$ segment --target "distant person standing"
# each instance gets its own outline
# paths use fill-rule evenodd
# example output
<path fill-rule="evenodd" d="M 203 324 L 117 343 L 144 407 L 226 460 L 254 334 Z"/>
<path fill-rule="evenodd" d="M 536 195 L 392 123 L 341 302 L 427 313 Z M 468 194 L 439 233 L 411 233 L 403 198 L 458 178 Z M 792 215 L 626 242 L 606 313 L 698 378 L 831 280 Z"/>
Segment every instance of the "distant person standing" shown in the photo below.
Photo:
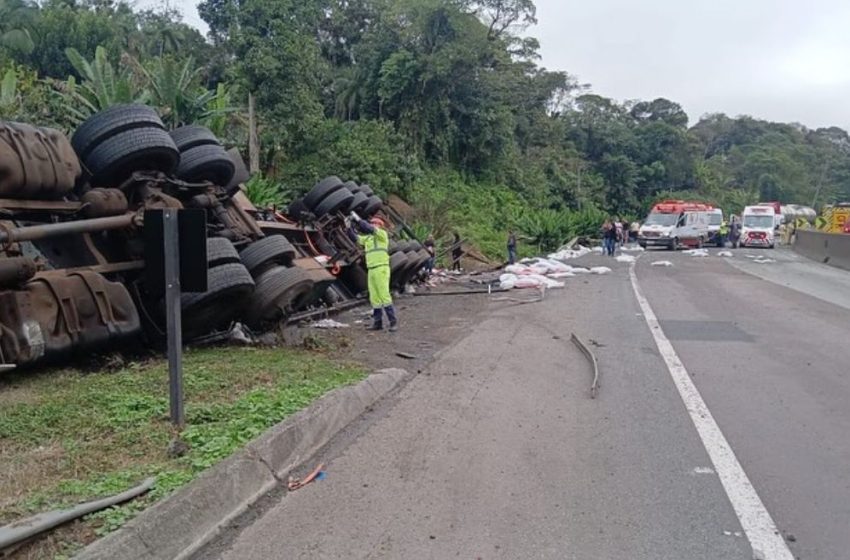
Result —
<path fill-rule="evenodd" d="M 637 242 L 640 228 L 640 223 L 636 220 L 630 223 L 630 242 Z"/>
<path fill-rule="evenodd" d="M 508 260 L 510 265 L 515 264 L 517 256 L 516 252 L 516 248 L 517 242 L 515 234 L 513 230 L 509 230 L 508 235 L 507 244 Z"/>
<path fill-rule="evenodd" d="M 454 232 L 453 236 L 452 255 L 452 271 L 461 271 L 461 265 L 460 261 L 463 254 L 461 238 L 457 232 Z"/>
<path fill-rule="evenodd" d="M 617 236 L 617 231 L 615 226 L 610 219 L 606 219 L 602 226 L 601 232 L 603 243 L 603 251 L 605 255 L 613 256 L 614 254 Z"/>
<path fill-rule="evenodd" d="M 614 249 L 612 252 L 616 250 L 617 243 L 623 244 L 623 239 L 624 225 L 622 220 L 618 217 L 614 221 L 615 234 Z"/>
<path fill-rule="evenodd" d="M 721 222 L 718 233 L 719 241 L 719 247 L 725 248 L 729 234 L 729 230 L 730 230 L 728 222 L 724 218 Z"/>
<path fill-rule="evenodd" d="M 738 248 L 739 244 L 740 235 L 741 229 L 741 225 L 737 217 L 733 215 L 731 219 L 731 224 L 729 227 L 729 239 L 733 248 Z"/>
<path fill-rule="evenodd" d="M 435 264 L 436 253 L 435 248 L 435 242 L 433 234 L 429 234 L 424 243 L 424 246 L 429 255 L 429 258 L 426 265 L 426 269 L 429 275 L 433 273 L 433 271 Z"/>

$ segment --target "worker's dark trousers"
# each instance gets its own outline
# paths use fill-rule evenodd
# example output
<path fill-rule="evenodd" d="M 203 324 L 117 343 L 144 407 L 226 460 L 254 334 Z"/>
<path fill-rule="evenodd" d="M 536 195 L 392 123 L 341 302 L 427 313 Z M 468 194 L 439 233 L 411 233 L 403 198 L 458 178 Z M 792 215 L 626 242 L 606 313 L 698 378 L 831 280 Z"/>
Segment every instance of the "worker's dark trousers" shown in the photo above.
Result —
<path fill-rule="evenodd" d="M 382 328 L 383 324 L 383 312 L 385 311 L 391 327 L 397 324 L 397 316 L 393 305 L 390 305 L 383 308 L 373 308 L 373 327 L 378 328 Z"/>

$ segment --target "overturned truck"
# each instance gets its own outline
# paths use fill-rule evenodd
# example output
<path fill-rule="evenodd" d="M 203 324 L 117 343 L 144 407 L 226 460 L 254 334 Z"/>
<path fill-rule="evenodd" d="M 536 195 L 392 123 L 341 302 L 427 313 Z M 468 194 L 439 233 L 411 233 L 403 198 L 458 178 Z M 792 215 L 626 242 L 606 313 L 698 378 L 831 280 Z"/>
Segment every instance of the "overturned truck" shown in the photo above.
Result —
<path fill-rule="evenodd" d="M 36 364 L 77 352 L 107 350 L 123 343 L 155 343 L 164 336 L 164 304 L 160 295 L 145 283 L 144 210 L 170 208 L 203 208 L 207 217 L 208 291 L 184 294 L 181 301 L 184 337 L 195 339 L 228 329 L 236 320 L 260 331 L 314 309 L 336 308 L 361 298 L 367 289 L 363 253 L 347 236 L 343 217 L 352 210 L 365 217 L 392 214 L 370 187 L 332 177 L 323 179 L 285 210 L 254 208 L 240 189 L 248 175 L 238 150 L 227 151 L 207 128 L 191 125 L 167 131 L 155 111 L 143 105 L 119 105 L 96 114 L 81 124 L 69 139 L 59 131 L 18 123 L 0 123 L 0 367 Z M 398 239 L 391 246 L 392 284 L 398 289 L 414 279 L 426 264 L 429 255 L 417 241 Z"/>

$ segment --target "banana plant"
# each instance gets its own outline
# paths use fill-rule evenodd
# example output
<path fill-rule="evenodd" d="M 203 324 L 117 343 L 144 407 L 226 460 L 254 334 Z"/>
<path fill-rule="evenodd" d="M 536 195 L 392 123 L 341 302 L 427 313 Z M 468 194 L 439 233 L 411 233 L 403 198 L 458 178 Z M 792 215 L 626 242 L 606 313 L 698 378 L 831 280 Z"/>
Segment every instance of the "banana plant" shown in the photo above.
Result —
<path fill-rule="evenodd" d="M 61 90 L 70 98 L 66 108 L 75 119 L 80 121 L 97 112 L 113 105 L 123 103 L 145 103 L 149 96 L 134 77 L 131 65 L 125 60 L 115 68 L 109 60 L 106 49 L 98 45 L 93 62 L 86 60 L 76 49 L 70 48 L 66 49 L 66 55 L 74 68 L 83 80 L 79 84 L 72 76 Z"/>

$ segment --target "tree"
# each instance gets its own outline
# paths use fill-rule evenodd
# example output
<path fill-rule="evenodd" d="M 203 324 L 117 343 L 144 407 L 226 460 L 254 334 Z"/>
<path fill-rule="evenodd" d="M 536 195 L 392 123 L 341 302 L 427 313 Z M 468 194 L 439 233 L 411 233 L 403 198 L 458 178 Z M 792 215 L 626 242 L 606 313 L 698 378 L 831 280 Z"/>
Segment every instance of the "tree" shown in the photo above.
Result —
<path fill-rule="evenodd" d="M 27 0 L 0 0 L 0 45 L 16 54 L 28 55 L 36 48 L 30 30 L 37 13 L 37 5 Z"/>
<path fill-rule="evenodd" d="M 536 7 L 532 0 L 480 0 L 471 2 L 470 6 L 487 26 L 487 36 L 491 39 L 500 39 L 509 31 L 521 30 L 537 23 L 536 14 Z"/>

